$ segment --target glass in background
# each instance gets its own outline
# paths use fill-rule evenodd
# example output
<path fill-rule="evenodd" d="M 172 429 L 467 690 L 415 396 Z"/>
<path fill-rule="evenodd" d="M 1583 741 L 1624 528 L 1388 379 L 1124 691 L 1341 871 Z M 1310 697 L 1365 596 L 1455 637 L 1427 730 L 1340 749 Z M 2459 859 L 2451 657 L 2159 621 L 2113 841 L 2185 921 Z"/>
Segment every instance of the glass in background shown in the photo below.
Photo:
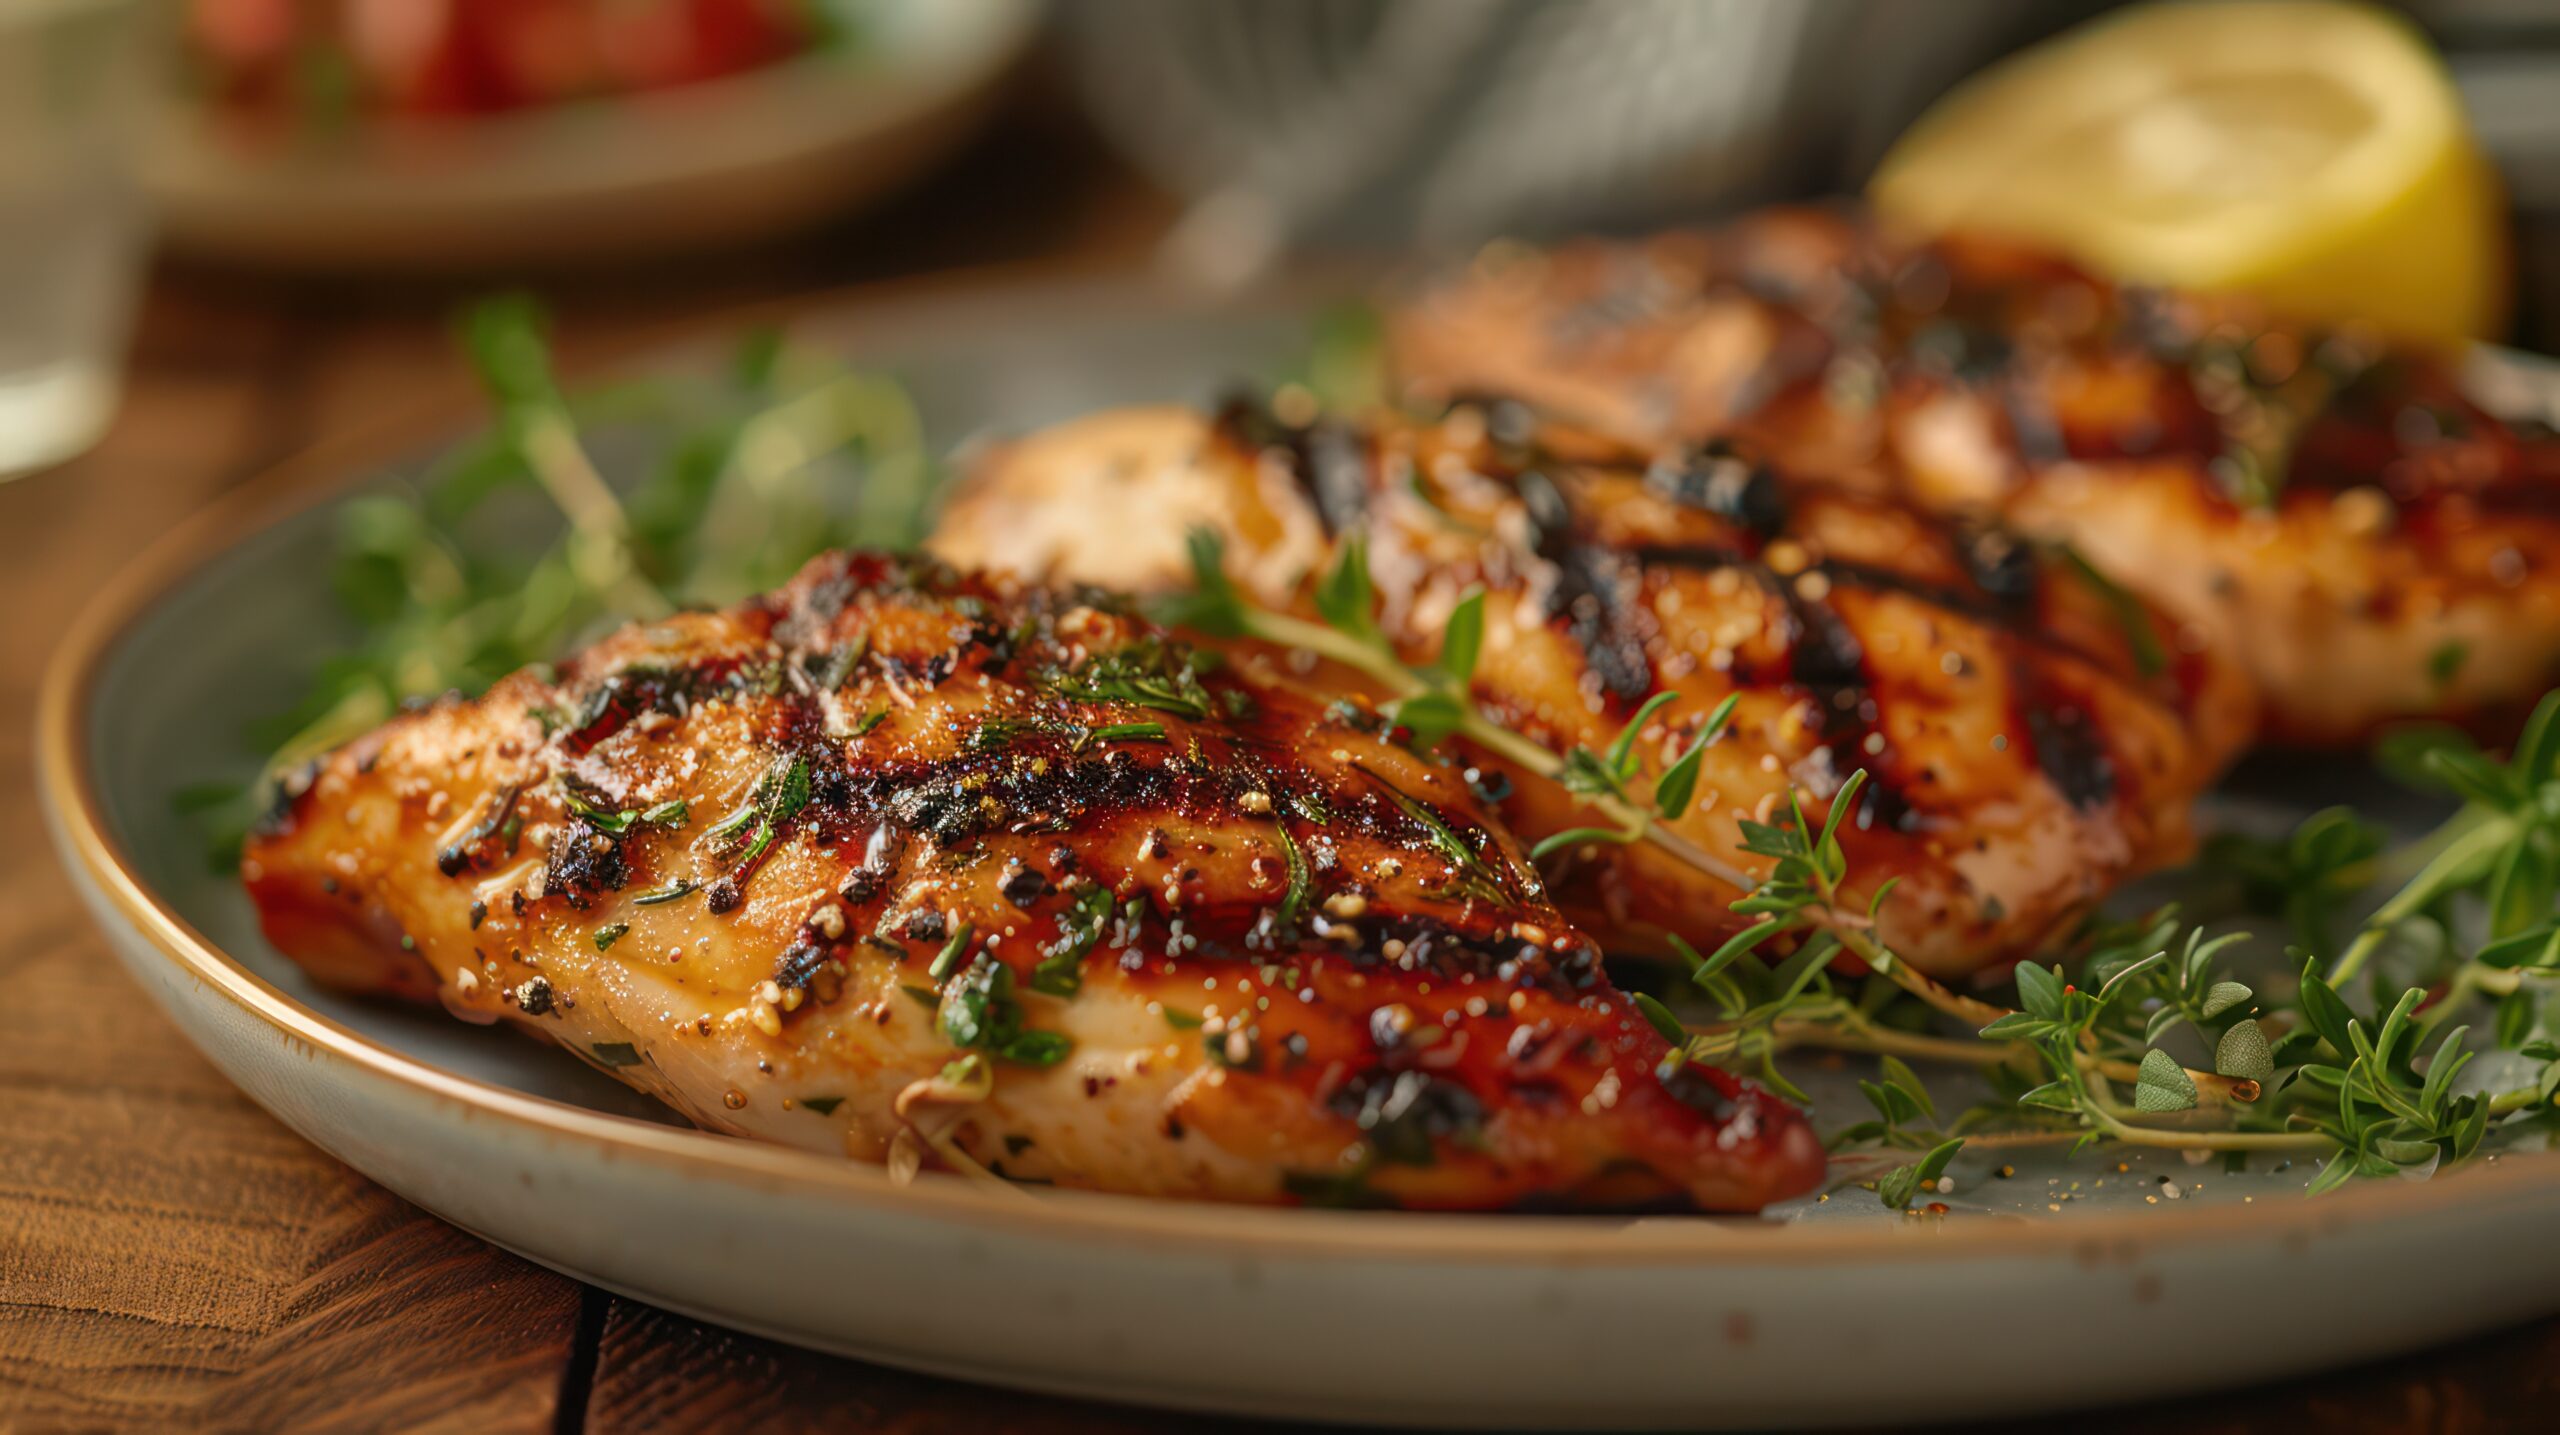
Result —
<path fill-rule="evenodd" d="M 135 181 L 135 154 L 153 95 L 152 5 L 143 0 L 0 0 L 0 479 L 69 459 L 98 440 L 112 415 L 148 226 Z"/>

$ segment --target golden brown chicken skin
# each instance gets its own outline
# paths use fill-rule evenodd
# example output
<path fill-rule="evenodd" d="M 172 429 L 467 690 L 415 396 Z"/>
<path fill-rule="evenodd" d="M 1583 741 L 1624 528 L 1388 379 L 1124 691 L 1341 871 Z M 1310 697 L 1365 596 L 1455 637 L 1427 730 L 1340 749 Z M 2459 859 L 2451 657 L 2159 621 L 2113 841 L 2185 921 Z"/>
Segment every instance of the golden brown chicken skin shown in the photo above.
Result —
<path fill-rule="evenodd" d="M 1536 251 L 1501 245 L 1399 307 L 1390 321 L 1392 363 L 1405 390 L 1424 401 L 1477 392 L 1512 394 L 1626 435 L 1688 439 L 1723 436 L 1766 454 L 1786 473 L 1901 495 L 1940 511 L 1997 514 L 2026 533 L 2063 540 L 2234 652 L 2264 692 L 2270 741 L 2323 747 L 2353 743 L 2392 719 L 2442 716 L 2492 730 L 2507 726 L 2560 675 L 2560 443 L 2538 422 L 2501 423 L 2465 396 L 2455 371 L 2437 355 L 2269 320 L 2240 304 L 2111 286 L 2054 259 L 1982 238 L 1897 243 L 1846 211 L 1774 210 L 1721 228 Z"/>
<path fill-rule="evenodd" d="M 1148 590 L 1184 584 L 1183 528 L 1205 522 L 1225 533 L 1228 568 L 1269 607 L 1293 605 L 1339 535 L 1363 532 L 1388 631 L 1410 662 L 1432 661 L 1450 615 L 1472 587 L 1485 589 L 1485 634 L 1471 692 L 1488 716 L 1551 750 L 1599 750 L 1656 693 L 1673 694 L 1636 738 L 1646 775 L 1659 774 L 1728 695 L 1739 695 L 1729 732 L 1705 751 L 1699 795 L 1670 829 L 1756 882 L 1772 863 L 1741 852 L 1743 821 L 1766 821 L 1799 792 L 1818 815 L 1855 771 L 1870 779 L 1845 823 L 1854 903 L 1895 882 L 1880 916 L 1888 941 L 1922 969 L 1950 977 L 1997 967 L 2064 931 L 2125 876 L 2181 858 L 2190 846 L 2189 805 L 2250 728 L 2249 692 L 2231 668 L 2192 650 L 2136 600 L 1994 529 L 1960 526 L 1895 502 L 1778 480 L 1728 452 L 1648 450 L 1539 421 L 1517 405 L 1464 406 L 1439 425 L 1285 425 L 1242 403 L 1215 417 L 1172 408 L 1100 414 L 994 451 L 948 506 L 932 545 L 956 561 Z M 1660 949 L 1665 930 L 1706 946 L 1739 928 L 1736 886 L 1656 846 L 1591 844 L 1552 862 L 1559 901 L 1612 948 Z M 1505 770 L 1504 817 L 1539 838 L 1599 821 L 1577 796 L 1531 771 Z"/>
<path fill-rule="evenodd" d="M 1177 643 L 1105 595 L 968 578 L 925 561 L 833 554 L 766 599 L 626 630 L 560 665 L 399 719 L 315 765 L 247 849 L 243 875 L 274 943 L 333 984 L 441 1002 L 469 1022 L 507 1022 L 556 1043 L 714 1130 L 896 1164 L 928 1157 L 1025 1181 L 1236 1201 L 1342 1201 L 1453 1209 L 1653 1204 L 1745 1211 L 1807 1190 L 1823 1173 L 1821 1145 L 1793 1109 L 1719 1071 L 1684 1066 L 1602 973 L 1595 947 L 1546 901 L 1534 869 L 1457 771 L 1395 744 L 1344 675 L 1241 644 L 1216 652 Z"/>

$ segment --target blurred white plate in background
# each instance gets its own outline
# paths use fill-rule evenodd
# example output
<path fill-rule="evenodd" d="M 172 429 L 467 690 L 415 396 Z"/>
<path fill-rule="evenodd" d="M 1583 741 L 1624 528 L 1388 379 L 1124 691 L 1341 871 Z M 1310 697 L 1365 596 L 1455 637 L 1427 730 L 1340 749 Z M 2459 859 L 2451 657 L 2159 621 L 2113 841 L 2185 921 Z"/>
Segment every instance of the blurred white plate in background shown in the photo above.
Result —
<path fill-rule="evenodd" d="M 848 209 L 913 176 L 956 146 L 991 107 L 997 82 L 1037 29 L 1037 0 L 907 0 L 882 6 L 859 51 L 818 53 L 704 83 L 598 101 L 432 123 L 359 123 L 341 132 L 254 144 L 191 101 L 173 108 L 148 154 L 145 173 L 170 244 L 189 253 L 276 266 L 428 272 L 688 252 L 787 230 Z"/>

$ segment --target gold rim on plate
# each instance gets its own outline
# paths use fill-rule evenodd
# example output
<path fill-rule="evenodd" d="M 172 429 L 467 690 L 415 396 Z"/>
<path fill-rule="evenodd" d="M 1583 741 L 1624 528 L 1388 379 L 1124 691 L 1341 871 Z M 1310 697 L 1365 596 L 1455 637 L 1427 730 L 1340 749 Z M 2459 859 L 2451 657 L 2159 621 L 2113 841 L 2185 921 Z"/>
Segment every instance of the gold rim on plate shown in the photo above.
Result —
<path fill-rule="evenodd" d="M 87 716 L 98 671 L 135 619 L 238 542 L 341 495 L 350 477 L 413 454 L 467 426 L 466 413 L 444 406 L 321 444 L 219 498 L 136 556 L 83 609 L 47 667 L 38 702 L 35 751 L 39 794 L 54 820 L 61 851 L 162 956 L 282 1037 L 428 1098 L 584 1145 L 602 1159 L 644 1161 L 683 1175 L 843 1200 L 849 1206 L 1011 1227 L 1041 1221 L 1063 1238 L 1187 1244 L 1272 1257 L 1354 1259 L 1371 1256 L 1527 1263 L 1855 1263 L 2033 1254 L 2126 1257 L 2158 1244 L 2268 1240 L 2309 1223 L 2325 1235 L 2541 1191 L 2560 1178 L 2560 1153 L 2513 1153 L 2482 1169 L 2421 1181 L 2360 1182 L 2297 1209 L 2284 1200 L 2050 1220 L 1879 1221 L 1856 1227 L 1693 1217 L 1538 1216 L 1303 1210 L 1062 1191 L 991 1190 L 965 1178 L 930 1173 L 902 1187 L 877 1166 L 589 1110 L 436 1067 L 365 1036 L 300 1003 L 204 936 L 149 887 L 110 828 L 93 782 Z M 801 312 L 832 312 L 899 294 L 985 291 L 985 274 L 857 288 Z M 1060 279 L 1002 281 L 1026 290 L 1056 290 Z"/>

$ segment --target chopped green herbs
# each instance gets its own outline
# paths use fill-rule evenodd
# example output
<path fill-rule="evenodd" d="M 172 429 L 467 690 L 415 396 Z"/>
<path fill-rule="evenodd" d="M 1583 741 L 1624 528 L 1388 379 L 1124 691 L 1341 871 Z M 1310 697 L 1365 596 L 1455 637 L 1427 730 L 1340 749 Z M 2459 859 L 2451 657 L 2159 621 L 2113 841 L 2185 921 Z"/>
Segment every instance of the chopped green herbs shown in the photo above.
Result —
<path fill-rule="evenodd" d="M 1311 877 L 1309 865 L 1299 844 L 1289 829 L 1286 819 L 1275 821 L 1274 831 L 1283 853 L 1286 872 L 1286 886 L 1282 900 L 1276 910 L 1276 921 L 1282 929 L 1294 925 L 1305 908 L 1311 895 Z"/>
<path fill-rule="evenodd" d="M 1357 770 L 1370 779 L 1397 809 L 1422 829 L 1428 842 L 1452 866 L 1451 892 L 1460 896 L 1493 903 L 1510 900 L 1510 890 L 1499 875 L 1431 809 L 1367 767 L 1356 765 Z"/>
<path fill-rule="evenodd" d="M 1061 1033 L 1023 1028 L 1021 1007 L 1015 995 L 1011 968 L 983 953 L 944 990 L 936 1019 L 942 1035 L 956 1048 L 984 1051 L 1000 1060 L 1022 1065 L 1051 1066 L 1066 1058 L 1073 1044 Z"/>
<path fill-rule="evenodd" d="M 1053 669 L 1042 675 L 1045 688 L 1055 697 L 1084 702 L 1118 702 L 1149 708 L 1196 721 L 1211 717 L 1216 700 L 1199 678 L 1205 658 L 1184 645 L 1149 637 L 1094 655 L 1071 668 Z"/>
<path fill-rule="evenodd" d="M 566 809 L 598 831 L 615 838 L 623 837 L 646 825 L 672 829 L 683 827 L 689 815 L 687 804 L 681 799 L 663 802 L 647 808 L 617 811 L 605 809 L 572 788 L 563 786 L 562 799 Z"/>
<path fill-rule="evenodd" d="M 1110 890 L 1097 884 L 1086 888 L 1071 909 L 1059 918 L 1064 931 L 1061 941 L 1036 964 L 1028 984 L 1032 990 L 1053 996 L 1072 997 L 1080 993 L 1082 961 L 1100 941 L 1113 918 L 1115 903 Z"/>
<path fill-rule="evenodd" d="M 944 982 L 959 969 L 974 934 L 973 924 L 964 921 L 951 934 L 947 942 L 929 965 L 928 974 L 937 983 Z"/>
<path fill-rule="evenodd" d="M 1164 724 L 1157 722 L 1133 722 L 1104 725 L 1092 729 L 1074 744 L 1080 748 L 1091 742 L 1133 741 L 1162 742 L 1168 740 Z"/>
<path fill-rule="evenodd" d="M 806 807 L 811 791 L 811 769 L 807 758 L 795 752 L 779 755 L 760 776 L 747 801 L 704 832 L 705 837 L 714 841 L 728 841 L 744 831 L 749 835 L 735 862 L 740 869 L 750 867 L 763 856 L 780 832 Z"/>
<path fill-rule="evenodd" d="M 630 929 L 626 923 L 610 923 L 598 928 L 593 935 L 594 946 L 600 952 L 608 950 Z"/>

